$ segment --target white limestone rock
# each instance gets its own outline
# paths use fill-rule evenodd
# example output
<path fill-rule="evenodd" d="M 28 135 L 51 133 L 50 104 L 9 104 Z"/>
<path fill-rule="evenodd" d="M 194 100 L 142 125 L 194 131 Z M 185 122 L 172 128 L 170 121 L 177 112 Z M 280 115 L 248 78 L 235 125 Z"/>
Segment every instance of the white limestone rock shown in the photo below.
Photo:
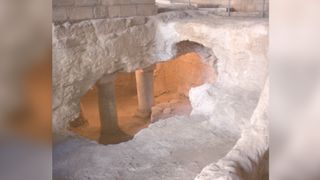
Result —
<path fill-rule="evenodd" d="M 225 87 L 218 83 L 213 85 L 209 84 L 205 84 L 201 86 L 191 89 L 189 93 L 190 103 L 191 101 L 192 110 L 191 115 L 203 115 L 210 119 L 210 122 L 215 125 L 220 124 L 220 128 L 226 127 L 233 132 L 237 134 L 240 134 L 242 130 L 251 125 L 249 120 L 248 122 L 248 117 L 250 117 L 252 113 L 252 109 L 254 109 L 258 101 L 259 92 L 246 90 L 242 88 L 237 86 L 231 87 Z M 234 109 L 238 109 L 238 112 L 235 112 Z"/>
<path fill-rule="evenodd" d="M 82 180 L 90 178 L 95 180 L 116 179 L 145 180 L 152 179 L 156 180 L 189 179 L 193 179 L 201 170 L 205 165 L 224 156 L 227 151 L 232 147 L 238 137 L 234 137 L 225 136 L 219 132 L 212 131 L 212 129 L 205 127 L 205 123 L 206 119 L 200 116 L 193 117 L 174 117 L 156 122 L 148 128 L 143 130 L 136 135 L 133 140 L 115 145 L 110 145 L 104 146 L 88 140 L 80 139 L 70 139 L 55 146 L 53 154 L 54 159 L 53 166 L 53 174 L 56 179 Z"/>
<path fill-rule="evenodd" d="M 194 180 L 205 180 L 220 179 L 227 180 L 231 179 L 248 180 L 256 180 L 258 179 L 265 180 L 269 179 L 268 176 L 269 138 L 269 122 L 268 118 L 269 84 L 268 79 L 262 93 L 258 104 L 251 118 L 250 122 L 251 126 L 246 129 L 242 131 L 241 137 L 233 148 L 225 157 L 221 159 L 216 163 L 211 164 L 204 168 L 200 174 Z"/>

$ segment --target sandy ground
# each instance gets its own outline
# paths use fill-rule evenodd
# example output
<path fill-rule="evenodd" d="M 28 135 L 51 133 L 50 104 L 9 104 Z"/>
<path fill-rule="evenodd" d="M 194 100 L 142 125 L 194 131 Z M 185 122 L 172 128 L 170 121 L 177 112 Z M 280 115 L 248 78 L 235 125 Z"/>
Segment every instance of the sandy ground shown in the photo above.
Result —
<path fill-rule="evenodd" d="M 138 105 L 137 95 L 133 93 L 124 94 L 125 89 L 121 89 L 117 88 L 116 96 L 116 100 L 118 113 L 118 124 L 123 133 L 129 135 L 127 136 L 132 137 L 138 132 L 142 129 L 148 127 L 151 117 L 147 123 L 145 120 L 138 118 L 134 116 L 136 112 Z M 98 96 L 96 88 L 88 92 L 82 99 L 82 105 L 84 110 L 83 114 L 84 118 L 88 121 L 88 124 L 81 126 L 77 128 L 72 128 L 72 131 L 82 136 L 92 140 L 99 140 L 100 127 L 98 105 Z M 155 121 L 175 115 L 186 115 L 190 114 L 191 110 L 191 106 L 189 100 L 185 97 L 180 97 L 173 93 L 168 93 L 162 95 L 155 98 L 155 107 L 161 106 L 160 109 L 164 109 L 169 108 L 171 112 L 159 112 L 152 117 L 152 120 Z M 129 138 L 125 136 L 117 136 L 115 137 L 109 137 L 114 139 L 113 142 L 115 143 L 125 141 Z"/>

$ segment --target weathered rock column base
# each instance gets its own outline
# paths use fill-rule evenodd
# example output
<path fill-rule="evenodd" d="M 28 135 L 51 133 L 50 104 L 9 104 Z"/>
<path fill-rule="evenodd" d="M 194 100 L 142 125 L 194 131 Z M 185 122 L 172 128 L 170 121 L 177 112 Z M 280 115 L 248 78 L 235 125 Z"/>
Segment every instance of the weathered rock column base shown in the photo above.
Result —
<path fill-rule="evenodd" d="M 138 109 L 135 115 L 137 117 L 144 119 L 145 121 L 149 121 L 151 114 L 151 109 L 153 105 L 154 101 L 154 95 L 153 90 L 154 92 L 153 83 L 153 72 L 155 67 L 154 65 L 144 69 L 140 69 L 135 71 L 137 88 L 138 102 Z"/>

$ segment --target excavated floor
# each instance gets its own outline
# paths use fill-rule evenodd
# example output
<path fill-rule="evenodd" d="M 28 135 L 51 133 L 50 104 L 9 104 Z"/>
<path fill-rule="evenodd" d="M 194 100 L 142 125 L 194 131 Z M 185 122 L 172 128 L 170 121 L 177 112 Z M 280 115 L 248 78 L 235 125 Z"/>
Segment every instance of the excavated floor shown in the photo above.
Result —
<path fill-rule="evenodd" d="M 225 89 L 217 87 L 211 98 L 217 101 L 209 106 L 216 108 L 217 112 L 214 118 L 194 114 L 190 116 L 176 116 L 155 122 L 147 128 L 140 131 L 132 140 L 115 145 L 101 145 L 86 139 L 73 138 L 60 143 L 54 147 L 53 158 L 54 162 L 53 173 L 55 179 L 83 180 L 88 178 L 93 179 L 123 179 L 138 180 L 157 179 L 162 180 L 183 179 L 185 180 L 194 179 L 199 172 L 208 164 L 216 161 L 224 156 L 233 146 L 239 137 L 240 133 L 236 133 L 230 124 L 238 119 L 249 118 L 256 105 L 258 97 L 256 92 L 250 92 L 237 88 Z"/>
<path fill-rule="evenodd" d="M 152 180 L 192 179 L 208 164 L 222 158 L 232 147 L 236 141 L 237 137 L 229 137 L 224 134 L 217 133 L 205 127 L 205 121 L 203 117 L 194 117 L 190 118 L 184 117 L 174 117 L 159 122 L 140 132 L 133 140 L 116 145 L 109 145 L 105 146 L 97 144 L 95 142 L 82 139 L 72 139 L 57 145 L 54 149 L 54 167 L 53 171 L 54 179 L 82 180 L 87 179 L 99 179 L 103 180 L 107 179 L 144 180 L 154 179 Z"/>
<path fill-rule="evenodd" d="M 155 104 L 156 104 L 153 108 L 153 113 L 151 118 L 147 119 L 142 119 L 135 116 L 136 111 L 138 106 L 137 103 L 138 102 L 136 94 L 131 94 L 123 95 L 123 93 L 118 93 L 116 98 L 117 100 L 117 105 L 118 121 L 121 131 L 125 134 L 121 135 L 110 135 L 110 143 L 118 143 L 129 140 L 137 133 L 142 129 L 148 127 L 150 121 L 154 122 L 162 119 L 170 117 L 174 115 L 189 115 L 191 111 L 191 106 L 189 101 L 187 97 L 181 97 L 177 94 L 173 93 L 166 93 L 159 96 L 155 98 Z M 100 133 L 100 127 L 98 107 L 98 95 L 96 90 L 90 90 L 82 99 L 82 105 L 84 109 L 83 116 L 87 122 L 84 126 L 70 128 L 72 131 L 88 139 L 98 141 Z"/>

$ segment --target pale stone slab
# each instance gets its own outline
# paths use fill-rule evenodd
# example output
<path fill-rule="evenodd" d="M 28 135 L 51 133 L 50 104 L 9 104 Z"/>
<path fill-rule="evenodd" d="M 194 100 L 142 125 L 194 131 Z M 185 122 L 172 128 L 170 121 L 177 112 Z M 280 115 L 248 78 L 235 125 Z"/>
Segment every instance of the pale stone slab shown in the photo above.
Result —
<path fill-rule="evenodd" d="M 94 18 L 93 9 L 92 7 L 75 7 L 70 9 L 69 10 L 69 18 L 72 20 L 79 20 L 90 19 Z"/>
<path fill-rule="evenodd" d="M 53 10 L 52 16 L 53 16 L 52 18 L 56 21 L 66 21 L 68 19 L 67 10 L 65 7 L 54 7 Z"/>
<path fill-rule="evenodd" d="M 99 0 L 74 0 L 75 2 L 75 6 L 95 6 L 99 4 Z"/>
<path fill-rule="evenodd" d="M 121 5 L 120 8 L 120 13 L 121 17 L 136 16 L 137 14 L 137 9 L 136 5 Z"/>
<path fill-rule="evenodd" d="M 53 3 L 52 1 L 53 6 L 70 6 L 74 5 L 74 1 L 76 0 L 53 0 Z"/>
<path fill-rule="evenodd" d="M 142 4 L 144 5 L 137 5 L 137 15 L 144 16 L 148 16 L 156 14 L 156 7 L 153 5 L 148 5 Z"/>
<path fill-rule="evenodd" d="M 93 11 L 94 15 L 94 18 L 105 18 L 109 17 L 108 7 L 104 6 L 96 6 L 98 7 L 94 7 Z"/>
<path fill-rule="evenodd" d="M 121 15 L 120 10 L 120 6 L 110 6 L 108 7 L 109 17 L 120 17 Z"/>

